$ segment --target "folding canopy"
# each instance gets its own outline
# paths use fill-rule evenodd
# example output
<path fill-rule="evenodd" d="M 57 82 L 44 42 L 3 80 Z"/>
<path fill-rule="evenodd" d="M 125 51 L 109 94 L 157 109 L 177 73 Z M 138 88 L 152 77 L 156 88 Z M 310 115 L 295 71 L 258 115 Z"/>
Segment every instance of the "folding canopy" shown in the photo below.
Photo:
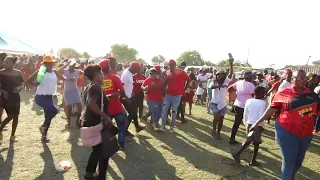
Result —
<path fill-rule="evenodd" d="M 39 50 L 34 48 L 27 44 L 5 33 L 0 31 L 0 52 L 12 53 L 19 54 L 43 54 L 43 52 Z"/>

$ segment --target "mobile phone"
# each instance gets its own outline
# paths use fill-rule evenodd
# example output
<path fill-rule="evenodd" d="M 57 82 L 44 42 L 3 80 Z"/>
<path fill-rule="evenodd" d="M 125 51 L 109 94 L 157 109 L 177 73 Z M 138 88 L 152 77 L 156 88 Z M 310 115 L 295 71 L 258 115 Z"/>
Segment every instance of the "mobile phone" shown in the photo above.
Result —
<path fill-rule="evenodd" d="M 233 61 L 233 57 L 231 53 L 228 53 L 229 59 L 232 59 Z"/>

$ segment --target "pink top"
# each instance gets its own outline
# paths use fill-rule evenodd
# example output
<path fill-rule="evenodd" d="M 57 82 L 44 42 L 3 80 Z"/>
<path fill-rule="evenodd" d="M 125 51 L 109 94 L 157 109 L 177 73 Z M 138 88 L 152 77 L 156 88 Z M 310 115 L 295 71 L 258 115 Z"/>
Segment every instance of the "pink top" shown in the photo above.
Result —
<path fill-rule="evenodd" d="M 232 85 L 232 86 L 236 91 L 237 97 L 235 102 L 234 105 L 240 107 L 240 108 L 244 108 L 247 100 L 253 97 L 255 87 L 253 83 L 245 81 L 246 80 L 241 80 Z"/>

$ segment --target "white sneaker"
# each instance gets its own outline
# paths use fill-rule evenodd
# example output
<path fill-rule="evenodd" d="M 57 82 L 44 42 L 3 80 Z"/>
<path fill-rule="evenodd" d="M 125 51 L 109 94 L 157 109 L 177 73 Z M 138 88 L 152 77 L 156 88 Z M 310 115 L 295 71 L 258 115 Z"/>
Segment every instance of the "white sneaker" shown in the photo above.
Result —
<path fill-rule="evenodd" d="M 170 130 L 170 132 L 174 132 L 174 127 L 171 127 Z"/>
<path fill-rule="evenodd" d="M 160 129 L 161 131 L 165 131 L 167 129 L 165 127 L 161 127 Z"/>
<path fill-rule="evenodd" d="M 154 131 L 158 131 L 159 129 L 157 126 L 153 125 L 153 127 Z"/>

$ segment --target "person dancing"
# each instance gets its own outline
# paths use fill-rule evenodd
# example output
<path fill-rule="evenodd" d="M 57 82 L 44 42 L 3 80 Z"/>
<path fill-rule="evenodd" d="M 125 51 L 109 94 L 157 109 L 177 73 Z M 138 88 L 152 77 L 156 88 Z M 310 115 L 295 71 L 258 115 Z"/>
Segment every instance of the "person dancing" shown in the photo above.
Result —
<path fill-rule="evenodd" d="M 43 108 L 44 110 L 45 120 L 42 126 L 39 128 L 42 136 L 41 141 L 46 143 L 51 141 L 47 138 L 47 133 L 49 128 L 51 124 L 52 119 L 55 117 L 58 112 L 58 108 L 54 105 L 53 98 L 54 95 L 56 95 L 58 80 L 58 78 L 64 80 L 66 80 L 58 71 L 53 69 L 54 65 L 57 62 L 50 56 L 44 56 L 43 59 L 43 65 L 45 66 L 46 70 L 42 82 L 37 82 L 35 83 L 34 81 L 37 77 L 39 70 L 34 72 L 29 78 L 27 81 L 30 85 L 37 86 L 38 86 L 36 90 L 35 100 L 36 104 Z M 68 79 L 71 81 L 74 79 Z"/>
<path fill-rule="evenodd" d="M 15 142 L 17 139 L 15 138 L 15 134 L 17 127 L 18 123 L 18 119 L 20 112 L 20 101 L 21 101 L 19 93 L 24 87 L 23 81 L 24 83 L 23 77 L 21 71 L 18 70 L 13 68 L 17 60 L 17 58 L 10 56 L 9 56 L 5 58 L 4 63 L 4 69 L 0 70 L 0 108 L 5 110 L 7 114 L 8 117 L 1 123 L 0 130 L 0 141 L 2 141 L 3 137 L 2 132 L 3 128 L 12 120 L 13 120 L 12 126 L 12 130 L 10 140 L 11 142 Z"/>

